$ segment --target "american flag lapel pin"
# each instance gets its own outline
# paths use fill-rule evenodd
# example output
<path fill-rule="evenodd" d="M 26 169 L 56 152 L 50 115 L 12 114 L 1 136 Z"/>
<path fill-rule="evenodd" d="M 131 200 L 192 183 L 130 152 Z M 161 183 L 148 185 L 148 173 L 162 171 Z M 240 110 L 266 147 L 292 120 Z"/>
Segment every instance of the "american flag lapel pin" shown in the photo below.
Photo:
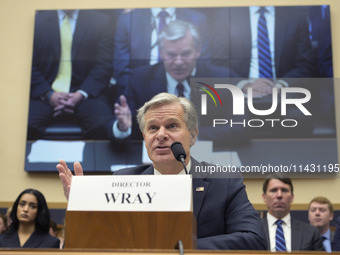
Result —
<path fill-rule="evenodd" d="M 196 192 L 203 192 L 204 191 L 204 187 L 196 187 Z"/>

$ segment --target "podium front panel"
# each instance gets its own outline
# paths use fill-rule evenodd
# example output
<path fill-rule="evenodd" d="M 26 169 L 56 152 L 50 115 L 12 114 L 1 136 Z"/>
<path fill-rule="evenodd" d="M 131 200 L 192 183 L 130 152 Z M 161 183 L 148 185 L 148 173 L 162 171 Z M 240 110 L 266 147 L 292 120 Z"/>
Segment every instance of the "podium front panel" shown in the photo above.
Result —
<path fill-rule="evenodd" d="M 182 241 L 184 249 L 196 249 L 196 221 L 192 212 L 118 212 L 96 211 L 66 211 L 66 218 L 65 241 L 65 248 L 121 248 L 125 249 L 129 248 L 136 249 L 174 249 L 177 245 L 179 240 Z"/>

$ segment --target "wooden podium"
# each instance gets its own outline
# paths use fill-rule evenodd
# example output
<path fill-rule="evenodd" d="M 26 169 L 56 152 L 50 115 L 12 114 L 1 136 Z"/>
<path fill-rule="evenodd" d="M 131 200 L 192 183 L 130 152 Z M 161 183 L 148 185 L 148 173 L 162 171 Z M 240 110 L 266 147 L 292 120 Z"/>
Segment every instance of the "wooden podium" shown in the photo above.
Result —
<path fill-rule="evenodd" d="M 174 249 L 180 239 L 185 249 L 196 249 L 196 220 L 192 212 L 129 212 L 69 211 L 66 214 L 65 248 L 102 248 L 106 249 L 111 248 L 118 249 L 116 248 L 147 249 Z"/>
<path fill-rule="evenodd" d="M 184 249 L 196 249 L 196 220 L 193 213 L 192 198 L 192 177 L 188 175 L 120 175 L 116 176 L 73 176 L 66 215 L 65 230 L 65 248 L 140 249 L 174 249 L 181 240 Z"/>

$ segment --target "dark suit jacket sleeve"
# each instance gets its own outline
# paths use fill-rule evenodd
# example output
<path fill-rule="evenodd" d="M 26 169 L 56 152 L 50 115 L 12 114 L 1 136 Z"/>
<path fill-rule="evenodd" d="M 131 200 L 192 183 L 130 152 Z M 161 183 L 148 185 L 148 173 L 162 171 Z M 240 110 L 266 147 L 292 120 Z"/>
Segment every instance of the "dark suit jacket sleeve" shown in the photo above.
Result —
<path fill-rule="evenodd" d="M 210 185 L 200 212 L 198 216 L 198 232 L 197 249 L 223 249 L 246 250 L 267 250 L 267 245 L 264 230 L 258 213 L 253 207 L 249 201 L 241 178 L 227 178 L 229 179 L 208 180 L 208 182 L 215 182 L 215 185 Z M 216 218 L 220 217 L 218 208 L 213 208 L 220 203 L 218 201 L 221 197 L 225 197 L 224 204 L 224 210 L 222 214 L 223 219 L 219 220 L 219 225 L 223 222 L 224 233 L 204 237 L 204 235 L 209 235 L 209 232 L 214 233 L 213 230 L 220 227 L 214 223 L 218 224 L 218 220 L 214 221 L 208 218 Z M 209 207 L 209 212 L 206 216 L 204 213 Z M 206 218 L 203 223 L 201 217 Z M 224 193 L 227 197 L 223 196 Z"/>
<path fill-rule="evenodd" d="M 340 251 L 340 217 L 337 217 L 336 222 L 336 227 L 333 241 L 332 242 L 332 251 Z"/>

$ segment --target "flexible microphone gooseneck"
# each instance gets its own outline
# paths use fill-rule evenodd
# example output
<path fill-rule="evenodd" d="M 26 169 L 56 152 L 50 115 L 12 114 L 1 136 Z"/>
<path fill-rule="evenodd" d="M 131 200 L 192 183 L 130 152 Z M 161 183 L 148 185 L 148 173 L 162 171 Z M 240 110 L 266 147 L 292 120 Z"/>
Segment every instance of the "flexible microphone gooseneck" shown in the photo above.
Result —
<path fill-rule="evenodd" d="M 181 162 L 183 164 L 184 168 L 186 174 L 188 174 L 188 172 L 185 164 L 186 154 L 186 153 L 181 143 L 179 142 L 175 142 L 171 145 L 171 149 L 173 154 L 177 161 Z"/>

